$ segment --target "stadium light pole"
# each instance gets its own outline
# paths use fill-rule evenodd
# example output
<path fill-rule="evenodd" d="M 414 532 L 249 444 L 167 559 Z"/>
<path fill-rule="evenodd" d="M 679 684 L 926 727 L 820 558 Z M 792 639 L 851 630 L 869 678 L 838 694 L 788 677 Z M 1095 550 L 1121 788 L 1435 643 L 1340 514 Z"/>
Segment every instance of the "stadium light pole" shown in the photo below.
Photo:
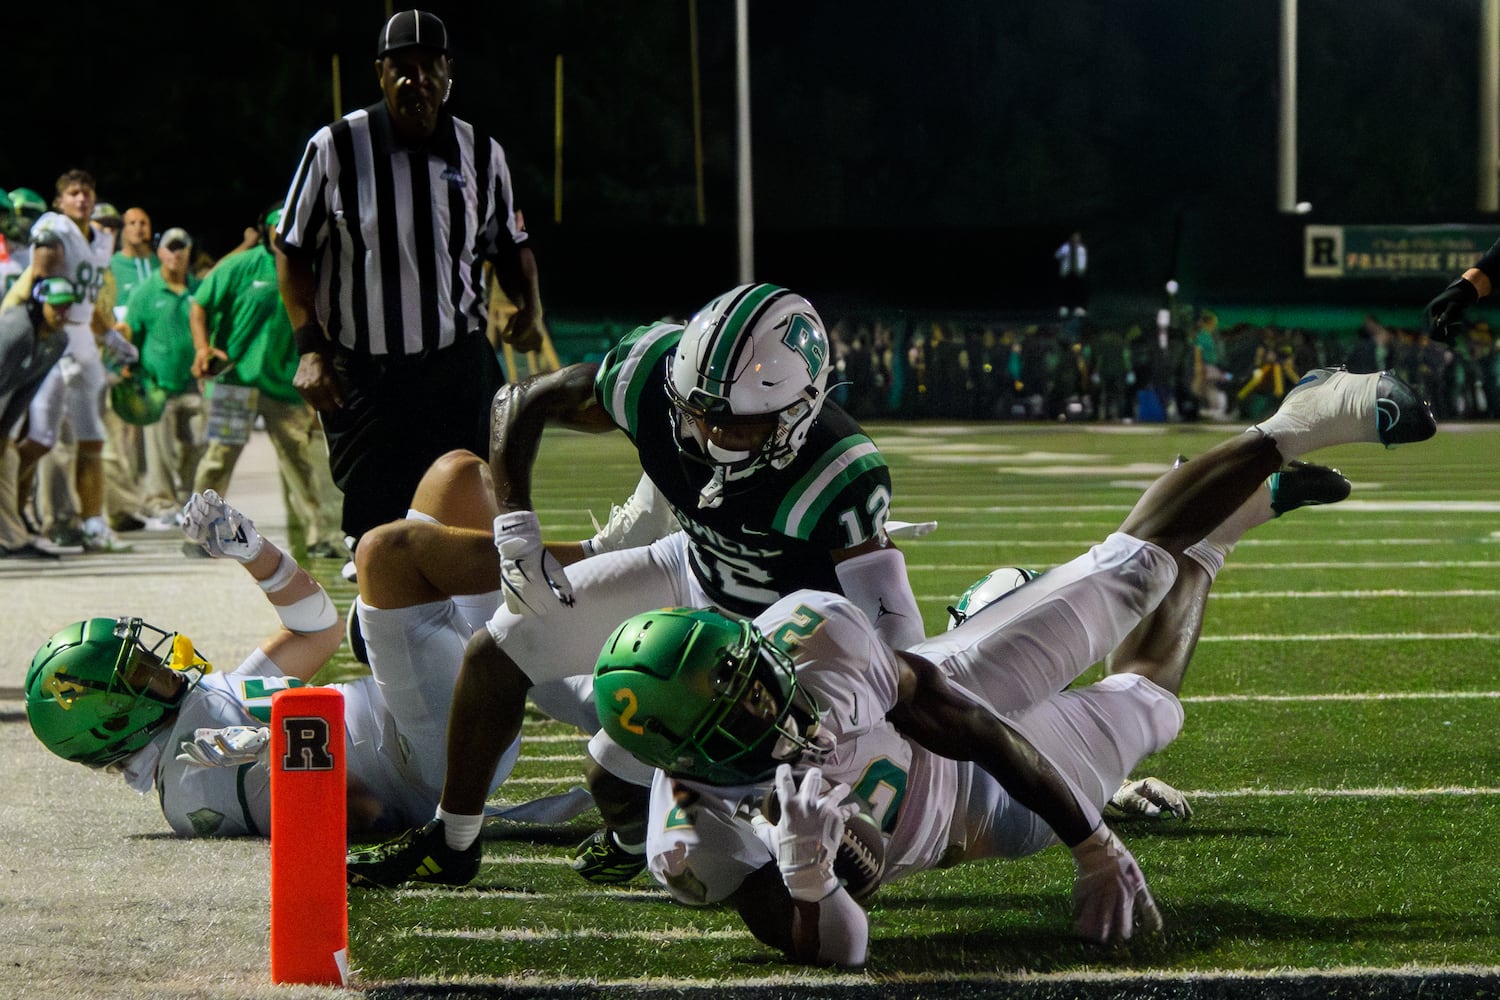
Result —
<path fill-rule="evenodd" d="M 1482 0 L 1481 9 L 1479 68 L 1479 112 L 1477 209 L 1492 213 L 1500 209 L 1500 0 Z"/>
<path fill-rule="evenodd" d="M 736 0 L 736 66 L 738 166 L 738 222 L 739 282 L 743 284 L 754 280 L 753 239 L 753 205 L 751 172 L 748 28 L 748 0 Z"/>
<path fill-rule="evenodd" d="M 1296 140 L 1297 136 L 1296 79 L 1297 75 L 1297 0 L 1282 0 L 1279 67 L 1278 197 L 1277 208 L 1279 212 L 1291 214 L 1299 211 L 1296 189 L 1297 179 Z"/>

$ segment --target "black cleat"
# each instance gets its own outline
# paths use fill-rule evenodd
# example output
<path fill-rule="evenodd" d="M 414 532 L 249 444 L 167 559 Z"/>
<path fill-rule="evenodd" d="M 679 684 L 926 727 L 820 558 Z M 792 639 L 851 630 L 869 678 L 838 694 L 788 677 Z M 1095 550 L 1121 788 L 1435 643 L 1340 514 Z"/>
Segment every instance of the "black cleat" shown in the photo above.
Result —
<path fill-rule="evenodd" d="M 1271 496 L 1271 507 L 1276 517 L 1305 506 L 1333 504 L 1346 499 L 1351 493 L 1351 484 L 1338 470 L 1294 460 L 1287 468 L 1273 474 L 1268 480 Z"/>
<path fill-rule="evenodd" d="M 349 853 L 346 859 L 346 879 L 349 886 L 376 888 L 393 888 L 406 883 L 422 883 L 459 886 L 469 883 L 478 872 L 482 852 L 478 840 L 464 850 L 455 850 L 447 846 L 442 820 L 434 819 L 419 829 L 410 830 L 387 842 Z"/>
<path fill-rule="evenodd" d="M 595 832 L 577 848 L 572 867 L 584 879 L 595 884 L 608 885 L 622 884 L 630 881 L 644 871 L 646 864 L 644 852 L 633 853 L 620 846 L 607 826 Z"/>
<path fill-rule="evenodd" d="M 1376 408 L 1377 430 L 1381 443 L 1388 448 L 1401 444 L 1420 442 L 1433 437 L 1437 430 L 1436 420 L 1429 402 L 1420 398 L 1410 386 L 1389 372 L 1381 372 L 1377 389 Z"/>

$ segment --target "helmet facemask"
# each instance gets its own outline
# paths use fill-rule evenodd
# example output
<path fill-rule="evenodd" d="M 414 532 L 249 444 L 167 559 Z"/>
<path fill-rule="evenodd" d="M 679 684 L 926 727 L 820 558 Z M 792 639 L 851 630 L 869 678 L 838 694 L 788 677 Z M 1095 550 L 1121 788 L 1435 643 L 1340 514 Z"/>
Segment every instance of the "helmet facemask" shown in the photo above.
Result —
<path fill-rule="evenodd" d="M 623 623 L 603 649 L 595 671 L 595 699 L 601 725 L 622 747 L 644 762 L 683 777 L 720 785 L 752 784 L 769 778 L 779 763 L 798 763 L 822 752 L 814 740 L 818 709 L 809 693 L 799 687 L 790 657 L 758 632 L 751 622 L 728 617 L 713 610 L 677 608 L 645 613 Z"/>
<path fill-rule="evenodd" d="M 766 466 L 781 470 L 791 464 L 806 439 L 822 405 L 830 372 L 828 340 L 820 318 L 806 299 L 776 285 L 743 285 L 714 300 L 690 320 L 668 365 L 666 382 L 673 405 L 674 437 L 683 456 L 715 470 L 700 496 L 699 507 L 719 507 L 726 483 L 741 479 Z M 765 429 L 754 441 L 736 445 L 714 440 L 716 430 L 733 438 L 738 425 Z"/>

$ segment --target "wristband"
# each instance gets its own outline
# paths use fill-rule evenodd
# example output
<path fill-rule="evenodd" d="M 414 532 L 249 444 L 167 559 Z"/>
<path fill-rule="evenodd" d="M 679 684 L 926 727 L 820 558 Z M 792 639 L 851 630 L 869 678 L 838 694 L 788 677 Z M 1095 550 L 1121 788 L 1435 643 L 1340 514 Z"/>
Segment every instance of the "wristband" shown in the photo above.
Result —
<path fill-rule="evenodd" d="M 316 322 L 309 322 L 295 329 L 293 333 L 295 344 L 299 355 L 317 352 L 321 352 L 328 344 L 328 339 L 321 325 Z"/>
<path fill-rule="evenodd" d="M 287 586 L 296 574 L 300 567 L 296 561 L 283 551 L 280 557 L 277 567 L 269 577 L 256 581 L 258 586 L 268 594 L 276 592 Z"/>

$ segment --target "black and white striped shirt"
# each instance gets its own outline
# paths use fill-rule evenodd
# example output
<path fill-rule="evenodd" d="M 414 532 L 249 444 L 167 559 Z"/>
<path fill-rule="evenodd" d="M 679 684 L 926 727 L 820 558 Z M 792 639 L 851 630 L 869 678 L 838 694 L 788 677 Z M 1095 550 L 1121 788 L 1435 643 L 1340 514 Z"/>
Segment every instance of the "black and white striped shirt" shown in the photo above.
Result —
<path fill-rule="evenodd" d="M 317 278 L 316 316 L 334 340 L 358 354 L 411 355 L 452 345 L 459 338 L 484 328 L 487 315 L 482 263 L 528 238 L 516 225 L 510 176 L 503 150 L 496 140 L 476 133 L 472 125 L 445 113 L 439 116 L 436 131 L 421 150 L 406 149 L 396 140 L 386 105 L 378 102 L 319 130 L 310 141 L 287 194 L 278 232 L 283 249 L 314 253 Z"/>

